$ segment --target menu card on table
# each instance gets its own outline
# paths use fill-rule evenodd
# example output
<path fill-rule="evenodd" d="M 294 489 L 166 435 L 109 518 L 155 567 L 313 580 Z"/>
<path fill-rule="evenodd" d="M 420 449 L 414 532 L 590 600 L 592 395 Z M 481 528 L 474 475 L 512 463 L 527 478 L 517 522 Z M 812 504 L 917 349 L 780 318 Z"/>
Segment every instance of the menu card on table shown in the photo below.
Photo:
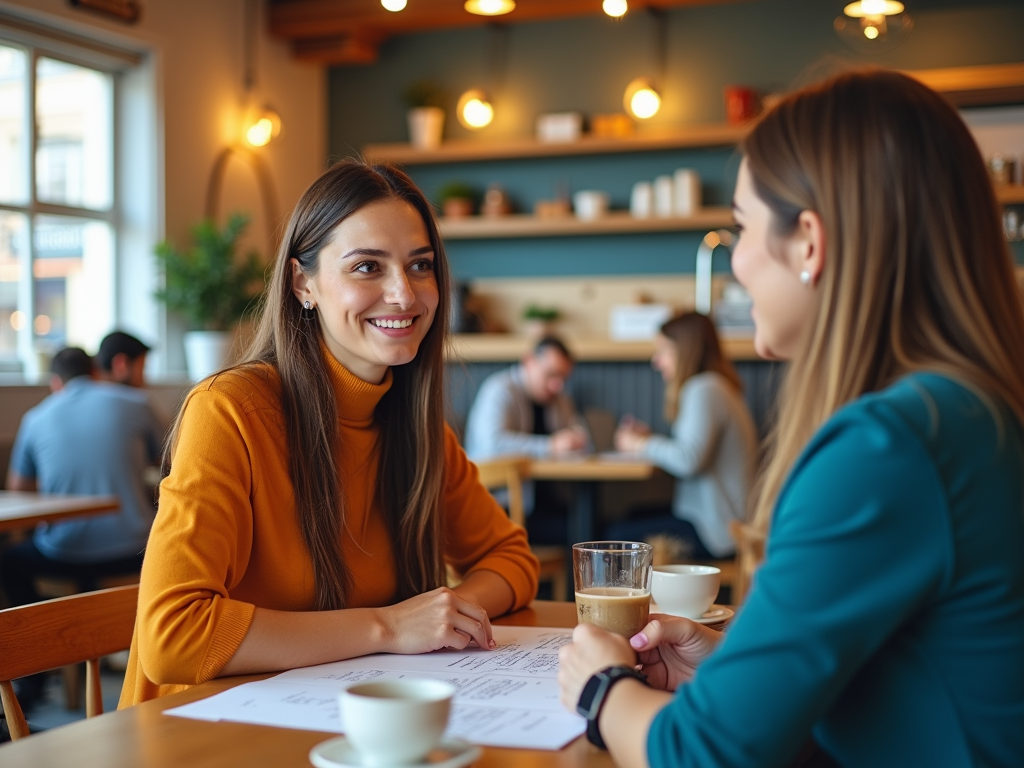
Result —
<path fill-rule="evenodd" d="M 557 750 L 585 732 L 585 720 L 561 706 L 557 683 L 558 649 L 572 639 L 570 629 L 493 626 L 493 636 L 499 647 L 490 652 L 473 646 L 463 650 L 448 649 L 420 655 L 379 654 L 289 671 L 265 680 L 244 684 L 203 700 L 168 710 L 166 714 L 210 721 L 225 720 L 281 727 L 342 733 L 346 730 L 339 714 L 338 693 L 349 685 L 365 681 L 420 677 L 449 680 L 456 688 L 447 735 L 485 746 Z"/>

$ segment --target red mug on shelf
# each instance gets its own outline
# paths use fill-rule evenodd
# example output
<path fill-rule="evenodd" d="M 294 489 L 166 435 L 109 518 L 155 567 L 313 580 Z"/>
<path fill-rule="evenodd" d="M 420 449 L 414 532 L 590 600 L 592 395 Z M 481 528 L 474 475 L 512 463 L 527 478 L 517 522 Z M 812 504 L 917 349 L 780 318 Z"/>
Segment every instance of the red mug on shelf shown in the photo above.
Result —
<path fill-rule="evenodd" d="M 757 114 L 758 100 L 756 91 L 751 87 L 737 85 L 725 86 L 724 93 L 727 119 L 730 124 L 742 124 L 754 118 Z"/>

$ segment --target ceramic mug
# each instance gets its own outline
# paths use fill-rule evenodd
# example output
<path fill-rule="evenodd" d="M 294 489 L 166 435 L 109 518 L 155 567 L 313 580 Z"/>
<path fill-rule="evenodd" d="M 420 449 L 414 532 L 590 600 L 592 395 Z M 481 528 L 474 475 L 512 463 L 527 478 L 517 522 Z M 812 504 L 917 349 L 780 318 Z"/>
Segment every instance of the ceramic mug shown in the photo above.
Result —
<path fill-rule="evenodd" d="M 721 573 L 719 568 L 711 566 L 682 564 L 655 566 L 652 578 L 651 589 L 653 601 L 661 612 L 693 619 L 700 618 L 713 604 L 719 590 Z"/>
<path fill-rule="evenodd" d="M 355 684 L 340 693 L 339 700 L 342 727 L 353 748 L 359 753 L 362 764 L 369 767 L 405 765 L 420 762 L 438 745 L 447 725 L 455 686 L 448 682 L 430 679 L 407 678 L 403 679 Z"/>
<path fill-rule="evenodd" d="M 585 220 L 593 220 L 601 217 L 607 212 L 609 203 L 608 194 L 602 191 L 592 190 L 577 191 L 573 196 L 573 201 L 576 217 Z"/>

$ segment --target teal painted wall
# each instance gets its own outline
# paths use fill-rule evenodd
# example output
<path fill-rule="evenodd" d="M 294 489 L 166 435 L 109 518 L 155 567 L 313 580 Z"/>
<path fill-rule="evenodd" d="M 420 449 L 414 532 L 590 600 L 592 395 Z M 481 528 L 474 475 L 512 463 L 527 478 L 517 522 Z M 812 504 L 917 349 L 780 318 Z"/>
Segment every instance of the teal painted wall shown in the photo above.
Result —
<path fill-rule="evenodd" d="M 357 154 L 366 143 L 407 141 L 403 88 L 424 77 L 442 86 L 451 98 L 446 137 L 482 139 L 531 135 L 537 114 L 574 109 L 587 115 L 620 111 L 625 84 L 638 75 L 657 76 L 652 18 L 640 11 L 617 22 L 602 15 L 549 22 L 508 24 L 503 34 L 484 28 L 422 33 L 388 40 L 381 48 L 379 61 L 373 65 L 333 68 L 329 75 L 329 150 L 333 159 Z M 902 44 L 890 52 L 869 56 L 851 50 L 833 33 L 832 24 L 845 2 L 829 0 L 761 0 L 673 10 L 667 14 L 667 48 L 662 110 L 649 124 L 653 127 L 724 120 L 723 87 L 738 82 L 765 92 L 784 91 L 847 65 L 870 64 L 912 69 L 1012 62 L 1024 59 L 1024 0 L 905 0 L 916 27 Z M 699 169 L 707 204 L 728 204 L 738 163 L 734 150 L 718 149 L 519 161 L 505 161 L 410 167 L 412 176 L 432 199 L 447 180 L 468 181 L 482 190 L 493 181 L 507 189 L 521 210 L 530 210 L 535 200 L 590 187 L 609 191 L 613 207 L 625 208 L 632 183 L 683 167 Z M 691 271 L 700 233 L 450 242 L 447 246 L 459 278 L 507 275 L 635 274 Z M 473 86 L 489 89 L 497 113 L 493 124 L 474 135 L 460 127 L 452 114 L 458 94 Z M 505 55 L 499 71 L 493 51 L 503 35 Z M 1016 247 L 1018 260 L 1024 259 L 1024 248 Z"/>

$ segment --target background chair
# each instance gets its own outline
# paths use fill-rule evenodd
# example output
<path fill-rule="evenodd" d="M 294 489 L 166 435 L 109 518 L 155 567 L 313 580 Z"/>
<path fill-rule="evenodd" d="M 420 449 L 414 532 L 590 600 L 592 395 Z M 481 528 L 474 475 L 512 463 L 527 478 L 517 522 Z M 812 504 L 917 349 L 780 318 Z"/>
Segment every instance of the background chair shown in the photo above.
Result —
<path fill-rule="evenodd" d="M 12 739 L 19 739 L 29 734 L 27 722 L 15 695 L 12 680 L 17 678 L 84 661 L 87 665 L 86 694 L 86 713 L 89 718 L 103 711 L 99 671 L 100 657 L 130 648 L 138 601 L 138 584 L 75 595 L 7 609 L 0 611 L 0 645 L 4 646 L 0 659 L 0 695 Z"/>
<path fill-rule="evenodd" d="M 508 508 L 510 520 L 525 528 L 525 516 L 523 504 L 522 481 L 528 474 L 529 462 L 526 458 L 506 457 L 477 463 L 481 485 L 491 491 L 506 488 L 508 495 Z M 531 550 L 540 562 L 540 579 L 552 582 L 552 599 L 564 601 L 568 599 L 567 568 L 565 548 L 557 546 L 531 546 Z"/>
<path fill-rule="evenodd" d="M 735 569 L 732 587 L 732 603 L 737 606 L 741 605 L 750 586 L 755 570 L 764 558 L 766 535 L 748 524 L 732 520 L 730 524 L 730 532 L 736 544 Z"/>

